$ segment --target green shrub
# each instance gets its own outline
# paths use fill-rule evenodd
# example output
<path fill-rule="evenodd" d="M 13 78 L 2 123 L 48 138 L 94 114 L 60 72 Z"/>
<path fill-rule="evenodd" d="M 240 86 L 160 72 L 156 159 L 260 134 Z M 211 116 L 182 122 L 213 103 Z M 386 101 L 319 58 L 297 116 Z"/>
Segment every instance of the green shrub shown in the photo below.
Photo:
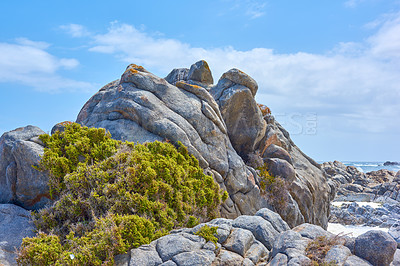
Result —
<path fill-rule="evenodd" d="M 218 240 L 216 236 L 217 235 L 217 231 L 218 227 L 210 227 L 207 225 L 205 225 L 201 227 L 199 231 L 194 234 L 203 237 L 206 241 L 210 241 L 214 243 L 217 248 L 217 246 L 216 244 Z"/>
<path fill-rule="evenodd" d="M 265 164 L 257 169 L 261 178 L 260 182 L 260 186 L 261 194 L 267 197 L 270 202 L 278 213 L 287 207 L 288 200 L 288 188 L 285 180 L 279 177 L 272 176 L 269 172 Z"/>
<path fill-rule="evenodd" d="M 65 187 L 63 178 L 68 174 L 76 170 L 80 165 L 87 164 L 92 164 L 101 161 L 115 153 L 121 142 L 112 139 L 110 133 L 102 129 L 82 127 L 78 123 L 65 124 L 65 132 L 56 131 L 53 135 L 44 134 L 39 137 L 45 145 L 45 151 L 37 169 L 44 171 L 48 171 L 51 177 L 49 180 L 50 195 L 56 195 Z"/>
<path fill-rule="evenodd" d="M 57 194 L 57 199 L 52 206 L 34 214 L 34 221 L 37 229 L 44 232 L 33 238 L 25 239 L 20 252 L 19 261 L 23 264 L 30 261 L 35 261 L 35 257 L 44 257 L 43 265 L 60 263 L 64 265 L 91 265 L 112 264 L 114 256 L 125 252 L 131 248 L 147 243 L 167 233 L 172 229 L 182 227 L 192 227 L 201 222 L 217 217 L 221 201 L 227 197 L 226 192 L 222 192 L 213 178 L 204 174 L 197 161 L 182 144 L 178 143 L 176 149 L 172 144 L 157 142 L 144 144 L 124 143 L 112 140 L 110 135 L 103 130 L 83 128 L 76 124 L 66 126 L 65 131 L 51 136 L 41 136 L 47 147 L 39 167 L 51 173 L 49 183 Z M 60 255 L 54 254 L 44 246 L 53 244 Z M 46 240 L 45 244 L 39 245 L 41 239 Z M 80 161 L 81 153 L 85 159 Z"/>

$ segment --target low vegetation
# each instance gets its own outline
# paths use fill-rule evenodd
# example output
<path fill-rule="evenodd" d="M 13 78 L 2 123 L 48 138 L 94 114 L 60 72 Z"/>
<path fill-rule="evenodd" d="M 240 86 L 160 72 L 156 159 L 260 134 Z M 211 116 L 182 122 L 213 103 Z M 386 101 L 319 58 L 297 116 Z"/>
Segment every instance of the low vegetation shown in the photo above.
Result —
<path fill-rule="evenodd" d="M 336 245 L 343 244 L 343 239 L 340 235 L 336 235 L 331 237 L 321 236 L 318 237 L 309 243 L 306 248 L 306 255 L 310 260 L 311 258 L 312 264 L 314 266 L 334 266 L 338 264 L 334 261 L 327 261 L 326 262 L 325 257 L 327 253 L 332 247 Z"/>
<path fill-rule="evenodd" d="M 272 176 L 269 172 L 265 164 L 259 168 L 259 174 L 261 178 L 260 182 L 260 186 L 261 194 L 266 196 L 267 198 L 278 213 L 282 210 L 286 208 L 289 200 L 288 195 L 288 186 L 285 180 L 279 177 Z"/>
<path fill-rule="evenodd" d="M 201 227 L 198 232 L 195 233 L 195 235 L 198 235 L 202 237 L 207 241 L 210 241 L 214 243 L 217 248 L 217 242 L 218 240 L 216 236 L 218 227 L 210 227 L 207 225 L 205 225 Z"/>
<path fill-rule="evenodd" d="M 276 177 L 270 174 L 267 166 L 264 162 L 260 152 L 257 151 L 248 155 L 248 159 L 246 164 L 256 169 L 260 178 L 259 183 L 261 194 L 265 196 L 278 213 L 287 207 L 288 200 L 288 186 L 285 180 L 279 177 Z"/>
<path fill-rule="evenodd" d="M 222 191 L 210 176 L 206 176 L 196 160 L 181 143 L 177 143 L 177 148 L 171 144 L 158 142 L 144 144 L 116 141 L 103 129 L 86 128 L 74 123 L 66 126 L 64 132 L 57 132 L 51 136 L 47 135 L 40 136 L 46 147 L 39 169 L 50 172 L 49 187 L 55 200 L 53 205 L 34 214 L 34 221 L 38 231 L 36 237 L 23 239 L 17 263 L 31 265 L 113 265 L 115 255 L 124 253 L 130 249 L 148 243 L 166 234 L 172 229 L 182 227 L 193 227 L 199 223 L 218 216 L 219 205 L 227 198 L 227 193 Z M 207 238 L 212 230 L 204 233 Z"/>

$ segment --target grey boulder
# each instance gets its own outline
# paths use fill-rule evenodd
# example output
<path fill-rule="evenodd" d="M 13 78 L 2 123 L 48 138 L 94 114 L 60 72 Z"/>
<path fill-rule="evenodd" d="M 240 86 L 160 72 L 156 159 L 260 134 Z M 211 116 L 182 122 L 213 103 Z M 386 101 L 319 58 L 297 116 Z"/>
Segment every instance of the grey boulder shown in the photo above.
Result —
<path fill-rule="evenodd" d="M 0 204 L 0 264 L 9 265 L 16 265 L 16 257 L 15 250 L 20 247 L 23 237 L 33 237 L 34 235 L 35 226 L 31 220 L 30 212 L 18 206 L 11 204 Z"/>
<path fill-rule="evenodd" d="M 28 209 L 35 210 L 40 208 L 50 202 L 50 198 L 48 186 L 48 176 L 45 172 L 41 172 L 33 168 L 32 165 L 37 165 L 44 152 L 43 144 L 38 137 L 42 134 L 46 134 L 40 128 L 33 126 L 28 126 L 19 128 L 3 134 L 0 139 L 0 203 L 14 203 Z"/>
<path fill-rule="evenodd" d="M 227 127 L 229 137 L 233 146 L 240 156 L 246 160 L 248 155 L 255 151 L 255 147 L 265 134 L 266 123 L 258 106 L 254 99 L 254 96 L 251 90 L 248 86 L 251 86 L 249 82 L 243 82 L 249 80 L 243 77 L 245 76 L 250 77 L 241 71 L 240 78 L 234 79 L 234 73 L 230 70 L 222 76 L 217 85 L 211 88 L 210 92 L 218 103 L 223 118 Z M 229 75 L 230 79 L 225 78 Z"/>
<path fill-rule="evenodd" d="M 379 230 L 371 230 L 359 236 L 355 240 L 355 255 L 364 259 L 376 266 L 383 266 L 388 265 L 392 262 L 397 248 L 397 244 L 395 240 L 387 233 Z"/>
<path fill-rule="evenodd" d="M 188 77 L 189 69 L 185 68 L 179 68 L 177 69 L 173 69 L 165 78 L 166 81 L 171 84 L 174 85 L 179 81 L 187 81 Z"/>
<path fill-rule="evenodd" d="M 213 84 L 213 79 L 210 68 L 209 67 L 207 62 L 203 60 L 201 60 L 192 65 L 188 73 L 188 75 L 187 79 L 193 81 L 202 83 L 206 85 L 210 85 Z"/>

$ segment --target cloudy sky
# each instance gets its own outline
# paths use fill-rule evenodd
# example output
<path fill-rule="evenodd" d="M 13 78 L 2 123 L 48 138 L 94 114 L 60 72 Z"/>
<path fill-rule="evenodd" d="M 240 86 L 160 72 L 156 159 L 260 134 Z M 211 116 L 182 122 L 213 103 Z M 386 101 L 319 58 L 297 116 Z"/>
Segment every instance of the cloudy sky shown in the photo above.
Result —
<path fill-rule="evenodd" d="M 277 120 L 287 128 L 296 144 L 315 160 L 372 161 L 400 160 L 400 1 L 378 0 L 315 0 L 303 1 L 273 0 L 133 1 L 90 1 L 34 1 L 22 0 L 0 2 L 0 109 L 0 134 L 28 124 L 37 125 L 48 133 L 55 123 L 67 120 L 74 121 L 81 107 L 101 86 L 120 77 L 128 64 L 135 63 L 162 77 L 166 76 L 172 68 L 187 67 L 202 58 L 209 62 L 215 81 L 226 71 L 236 66 L 256 79 L 259 85 L 257 101 L 270 107 Z"/>

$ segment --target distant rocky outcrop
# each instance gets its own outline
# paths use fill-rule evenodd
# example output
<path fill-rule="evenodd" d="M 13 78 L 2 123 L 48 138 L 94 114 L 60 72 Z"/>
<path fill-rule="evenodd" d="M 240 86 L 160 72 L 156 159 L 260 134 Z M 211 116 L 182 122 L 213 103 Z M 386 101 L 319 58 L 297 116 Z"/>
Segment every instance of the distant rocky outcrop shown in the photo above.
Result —
<path fill-rule="evenodd" d="M 32 210 L 40 208 L 50 201 L 48 191 L 48 177 L 46 173 L 36 170 L 31 166 L 37 165 L 44 150 L 43 145 L 37 136 L 46 133 L 37 127 L 31 126 L 26 126 L 3 134 L 0 139 L 0 203 L 14 203 L 23 207 L 23 208 Z"/>
<path fill-rule="evenodd" d="M 400 179 L 395 172 L 383 169 L 366 173 L 360 172 L 355 166 L 346 166 L 342 163 L 337 161 L 332 162 L 326 162 L 321 165 L 322 168 L 325 172 L 329 179 L 329 182 L 334 185 L 337 191 L 336 201 L 375 201 L 384 202 L 392 200 L 400 201 Z"/>
<path fill-rule="evenodd" d="M 382 165 L 387 166 L 400 165 L 400 162 L 397 162 L 387 161 Z"/>
<path fill-rule="evenodd" d="M 221 209 L 222 217 L 234 218 L 242 214 L 249 215 L 264 207 L 274 208 L 260 193 L 260 178 L 253 168 L 246 166 L 249 154 L 259 152 L 272 168 L 277 169 L 284 165 L 286 170 L 277 173 L 290 184 L 288 194 L 288 203 L 286 208 L 277 210 L 292 227 L 305 222 L 318 224 L 326 228 L 329 210 L 329 201 L 333 198 L 334 192 L 328 184 L 321 167 L 296 147 L 285 130 L 271 116 L 263 117 L 254 99 L 258 86 L 250 76 L 236 69 L 225 72 L 215 86 L 210 69 L 205 61 L 200 61 L 192 65 L 190 69 L 175 69 L 164 79 L 155 76 L 142 67 L 133 64 L 128 67 L 120 79 L 107 84 L 86 103 L 78 115 L 77 122 L 85 126 L 106 128 L 115 139 L 139 142 L 162 140 L 168 140 L 174 143 L 179 141 L 188 147 L 189 152 L 195 156 L 208 174 L 212 175 L 222 188 L 227 190 L 230 196 Z"/>

